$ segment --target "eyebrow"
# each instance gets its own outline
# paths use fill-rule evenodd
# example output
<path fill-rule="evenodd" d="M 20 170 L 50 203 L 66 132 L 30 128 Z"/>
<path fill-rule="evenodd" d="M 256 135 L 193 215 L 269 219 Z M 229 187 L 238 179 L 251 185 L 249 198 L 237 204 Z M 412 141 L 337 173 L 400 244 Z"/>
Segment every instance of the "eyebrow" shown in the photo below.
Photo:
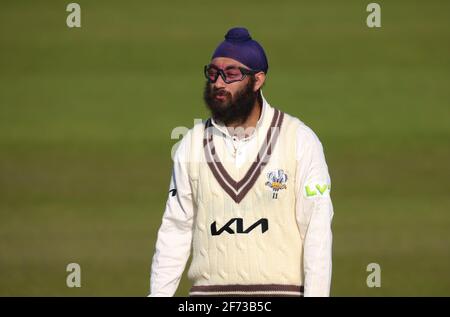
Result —
<path fill-rule="evenodd" d="M 235 65 L 229 65 L 225 67 L 224 70 L 226 70 L 234 68 L 238 68 L 241 66 Z M 218 69 L 220 69 L 217 65 L 213 64 L 209 64 L 212 66 Z"/>

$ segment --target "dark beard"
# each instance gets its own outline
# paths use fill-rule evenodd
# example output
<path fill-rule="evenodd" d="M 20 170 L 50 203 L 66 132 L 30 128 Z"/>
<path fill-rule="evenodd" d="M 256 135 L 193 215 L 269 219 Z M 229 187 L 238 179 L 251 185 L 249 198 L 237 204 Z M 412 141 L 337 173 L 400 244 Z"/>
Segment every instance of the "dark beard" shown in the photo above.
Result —
<path fill-rule="evenodd" d="M 231 124 L 242 124 L 247 120 L 252 111 L 258 96 L 257 92 L 253 91 L 255 80 L 256 79 L 250 76 L 247 85 L 242 90 L 237 92 L 233 99 L 230 93 L 222 89 L 214 89 L 212 85 L 207 82 L 204 91 L 204 100 L 211 113 L 212 118 L 216 121 L 221 122 L 227 126 Z M 223 95 L 227 98 L 222 101 L 215 98 L 216 95 Z"/>

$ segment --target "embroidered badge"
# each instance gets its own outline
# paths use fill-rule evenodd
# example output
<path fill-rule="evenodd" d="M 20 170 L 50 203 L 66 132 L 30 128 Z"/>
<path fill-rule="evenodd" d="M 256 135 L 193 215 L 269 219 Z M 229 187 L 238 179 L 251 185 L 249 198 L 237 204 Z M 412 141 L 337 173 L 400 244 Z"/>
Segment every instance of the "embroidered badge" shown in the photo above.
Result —
<path fill-rule="evenodd" d="M 286 183 L 288 179 L 287 175 L 283 170 L 279 169 L 278 170 L 267 173 L 267 175 L 268 181 L 264 184 L 267 186 L 271 188 L 272 190 L 272 197 L 273 199 L 277 199 L 279 190 L 288 188 L 287 187 Z"/>

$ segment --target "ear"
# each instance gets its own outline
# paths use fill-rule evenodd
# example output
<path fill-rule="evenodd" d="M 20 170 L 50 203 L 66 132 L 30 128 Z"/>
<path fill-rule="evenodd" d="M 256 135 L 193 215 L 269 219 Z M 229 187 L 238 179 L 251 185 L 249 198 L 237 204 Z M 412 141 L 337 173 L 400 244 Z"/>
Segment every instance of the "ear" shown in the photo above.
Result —
<path fill-rule="evenodd" d="M 255 82 L 254 89 L 252 90 L 256 91 L 260 89 L 263 85 L 265 81 L 266 77 L 265 73 L 263 72 L 259 72 L 254 75 L 255 77 Z"/>

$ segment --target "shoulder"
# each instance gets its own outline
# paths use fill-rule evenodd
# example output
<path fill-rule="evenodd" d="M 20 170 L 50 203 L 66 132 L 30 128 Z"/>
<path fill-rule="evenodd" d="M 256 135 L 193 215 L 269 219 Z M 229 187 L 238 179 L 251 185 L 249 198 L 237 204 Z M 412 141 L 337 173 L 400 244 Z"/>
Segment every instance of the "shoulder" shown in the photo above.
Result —
<path fill-rule="evenodd" d="M 313 130 L 301 120 L 299 118 L 286 113 L 284 113 L 283 125 L 290 130 L 289 132 L 295 135 L 297 146 L 302 148 L 307 147 L 316 147 L 323 148 L 319 138 Z"/>
<path fill-rule="evenodd" d="M 176 143 L 172 151 L 172 156 L 174 161 L 183 162 L 189 159 L 192 159 L 192 155 L 200 149 L 202 148 L 203 137 L 204 133 L 206 119 L 205 121 L 200 121 L 196 122 L 192 128 L 186 131 L 184 135 L 181 140 Z"/>
<path fill-rule="evenodd" d="M 325 183 L 328 187 L 330 183 L 330 178 L 322 144 L 317 135 L 311 128 L 298 118 L 288 115 L 287 116 L 295 130 L 296 142 L 296 159 L 299 164 L 301 176 L 300 177 L 303 181 L 307 181 L 315 184 L 315 185 Z"/>

